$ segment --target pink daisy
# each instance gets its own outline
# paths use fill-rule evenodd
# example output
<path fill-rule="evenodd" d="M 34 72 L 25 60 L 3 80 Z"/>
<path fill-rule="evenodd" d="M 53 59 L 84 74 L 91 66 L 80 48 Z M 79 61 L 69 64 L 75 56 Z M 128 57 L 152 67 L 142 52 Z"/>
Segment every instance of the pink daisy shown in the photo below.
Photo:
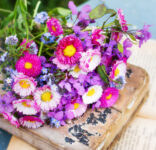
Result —
<path fill-rule="evenodd" d="M 92 38 L 92 43 L 96 45 L 100 45 L 98 46 L 103 45 L 104 45 L 104 42 L 105 38 L 106 38 L 102 29 L 95 29 L 94 31 L 93 29 Z"/>
<path fill-rule="evenodd" d="M 52 60 L 55 65 L 60 69 L 62 70 L 66 70 L 70 69 L 70 65 L 66 64 L 59 63 L 61 62 L 57 59 L 59 58 L 55 58 Z"/>
<path fill-rule="evenodd" d="M 118 9 L 117 15 L 118 13 L 118 19 L 122 28 L 122 29 L 125 33 L 128 29 L 127 23 L 123 14 L 123 10 L 122 9 Z"/>
<path fill-rule="evenodd" d="M 50 18 L 52 19 L 48 19 L 47 22 L 47 27 L 50 33 L 55 36 L 59 36 L 59 35 L 63 34 L 63 29 L 59 21 L 60 20 L 58 20 L 55 18 Z"/>
<path fill-rule="evenodd" d="M 26 116 L 19 119 L 20 124 L 24 127 L 31 128 L 37 128 L 41 127 L 44 123 L 40 118 L 32 116 Z"/>
<path fill-rule="evenodd" d="M 115 88 L 108 88 L 105 90 L 104 91 L 100 100 L 101 104 L 100 107 L 105 108 L 110 107 L 115 104 L 115 103 L 117 100 L 119 96 L 119 90 Z"/>
<path fill-rule="evenodd" d="M 19 112 L 20 112 L 26 115 L 34 115 L 39 111 L 39 107 L 37 105 L 33 100 L 29 99 L 21 99 L 19 100 L 13 101 L 13 105 L 15 109 Z"/>
<path fill-rule="evenodd" d="M 15 66 L 17 71 L 20 72 L 21 72 L 28 76 L 35 77 L 39 75 L 40 75 L 42 67 L 41 66 L 41 62 L 40 57 L 36 56 L 38 55 L 32 54 L 27 53 L 16 62 L 16 66 Z"/>
<path fill-rule="evenodd" d="M 80 54 L 83 50 L 82 44 L 80 40 L 76 37 L 72 36 L 69 36 L 65 37 L 59 41 L 59 43 L 57 47 L 56 56 L 60 63 L 70 65 L 74 64 L 78 62 L 81 56 L 81 54 Z"/>
<path fill-rule="evenodd" d="M 26 76 L 21 73 L 19 73 L 14 79 L 13 87 L 12 88 L 14 92 L 22 97 L 28 96 L 30 95 L 35 91 L 37 84 L 33 78 Z"/>
<path fill-rule="evenodd" d="M 2 112 L 4 113 L 2 113 L 4 118 L 10 122 L 10 123 L 18 128 L 20 125 L 17 119 L 10 113 Z"/>
<path fill-rule="evenodd" d="M 83 71 L 87 72 L 91 72 L 92 71 L 100 64 L 101 60 L 101 55 L 100 51 L 96 50 L 92 50 L 90 49 L 86 52 L 82 53 L 82 56 L 80 60 L 80 67 Z"/>
<path fill-rule="evenodd" d="M 119 60 L 121 61 L 117 61 L 112 67 L 112 71 L 110 73 L 110 78 L 114 80 L 118 79 L 120 76 L 125 77 L 126 71 L 126 67 L 127 69 L 126 64 L 123 60 Z"/>
<path fill-rule="evenodd" d="M 65 110 L 66 108 L 65 113 L 68 119 L 72 120 L 74 118 L 80 117 L 84 112 L 85 114 L 85 112 L 87 109 L 87 105 L 82 102 L 83 101 L 77 100 L 72 101 L 69 105 L 68 103 L 65 108 Z"/>
<path fill-rule="evenodd" d="M 55 90 L 50 88 L 50 86 L 44 86 L 42 87 L 37 89 L 34 93 L 34 99 L 39 107 L 44 111 L 47 111 L 52 110 L 57 107 L 60 102 L 61 97 L 59 93 Z"/>
<path fill-rule="evenodd" d="M 123 35 L 121 32 L 115 32 L 115 29 L 112 29 L 111 39 L 116 41 L 117 42 L 118 42 L 122 39 Z"/>

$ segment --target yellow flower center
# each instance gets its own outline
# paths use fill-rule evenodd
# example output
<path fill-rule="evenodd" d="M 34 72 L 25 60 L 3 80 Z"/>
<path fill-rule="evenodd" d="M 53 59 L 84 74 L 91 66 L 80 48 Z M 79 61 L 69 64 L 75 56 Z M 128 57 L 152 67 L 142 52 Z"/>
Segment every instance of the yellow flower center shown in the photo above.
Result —
<path fill-rule="evenodd" d="M 90 63 L 93 59 L 93 58 L 92 56 L 90 59 Z"/>
<path fill-rule="evenodd" d="M 31 69 L 32 67 L 32 63 L 28 62 L 25 63 L 25 68 L 27 69 Z"/>
<path fill-rule="evenodd" d="M 115 77 L 119 75 L 120 71 L 118 68 L 115 70 Z"/>
<path fill-rule="evenodd" d="M 106 100 L 110 100 L 112 96 L 112 94 L 108 94 L 110 95 L 106 96 Z"/>
<path fill-rule="evenodd" d="M 80 69 L 78 65 L 76 66 L 75 67 L 73 71 L 77 73 L 81 70 Z"/>
<path fill-rule="evenodd" d="M 66 46 L 66 47 L 63 51 L 64 55 L 70 57 L 71 57 L 76 53 L 76 49 L 73 45 L 70 45 Z"/>
<path fill-rule="evenodd" d="M 52 93 L 48 91 L 46 92 L 44 92 L 41 96 L 41 100 L 44 102 L 50 102 L 52 99 Z"/>
<path fill-rule="evenodd" d="M 75 102 L 74 107 L 75 110 L 79 108 L 79 103 L 76 103 Z"/>
<path fill-rule="evenodd" d="M 53 27 L 52 25 L 52 29 L 55 33 L 56 29 L 54 26 Z"/>
<path fill-rule="evenodd" d="M 95 93 L 95 89 L 94 88 L 90 89 L 87 93 L 87 96 L 93 96 Z"/>
<path fill-rule="evenodd" d="M 21 80 L 20 79 L 19 84 L 22 88 L 26 89 L 30 87 L 30 83 L 26 80 Z"/>
<path fill-rule="evenodd" d="M 37 122 L 36 121 L 32 121 L 28 120 L 28 122 L 33 123 Z"/>
<path fill-rule="evenodd" d="M 31 105 L 29 104 L 26 103 L 28 102 L 22 102 L 22 105 L 26 107 L 31 107 Z"/>

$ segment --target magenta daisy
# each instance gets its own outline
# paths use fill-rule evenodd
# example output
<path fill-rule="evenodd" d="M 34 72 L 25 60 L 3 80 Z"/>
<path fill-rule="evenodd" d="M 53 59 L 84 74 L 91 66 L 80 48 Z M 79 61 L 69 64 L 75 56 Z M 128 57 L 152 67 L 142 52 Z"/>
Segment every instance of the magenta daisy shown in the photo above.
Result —
<path fill-rule="evenodd" d="M 19 112 L 20 112 L 26 115 L 35 115 L 38 111 L 39 113 L 39 108 L 36 103 L 32 100 L 28 99 L 22 99 L 14 101 L 13 100 L 13 105 L 15 109 Z"/>
<path fill-rule="evenodd" d="M 4 118 L 10 122 L 10 123 L 18 128 L 20 125 L 17 119 L 10 113 L 2 112 L 4 113 L 2 113 Z"/>
<path fill-rule="evenodd" d="M 77 100 L 72 101 L 69 105 L 68 103 L 65 107 L 65 113 L 68 119 L 71 119 L 79 117 L 84 113 L 85 113 L 85 112 L 87 109 L 87 105 L 82 102 L 83 101 Z"/>
<path fill-rule="evenodd" d="M 113 65 L 112 70 L 110 73 L 110 78 L 114 80 L 118 79 L 120 76 L 125 77 L 126 71 L 126 63 L 125 62 L 121 60 L 122 61 L 118 61 Z"/>
<path fill-rule="evenodd" d="M 123 10 L 122 9 L 118 9 L 117 15 L 118 13 L 118 19 L 122 28 L 122 29 L 125 33 L 128 29 L 127 23 L 123 14 Z"/>
<path fill-rule="evenodd" d="M 80 40 L 76 37 L 72 36 L 69 36 L 65 37 L 59 41 L 59 43 L 57 47 L 56 56 L 60 63 L 70 65 L 72 65 L 78 62 L 81 56 L 81 54 L 80 54 L 83 50 L 82 44 Z"/>
<path fill-rule="evenodd" d="M 20 73 L 14 78 L 13 88 L 12 86 L 14 92 L 22 97 L 28 96 L 30 95 L 35 91 L 37 84 L 33 78 L 26 76 Z"/>
<path fill-rule="evenodd" d="M 82 53 L 82 56 L 80 60 L 80 67 L 83 71 L 87 72 L 91 72 L 92 71 L 100 64 L 101 60 L 101 55 L 100 51 L 96 50 L 92 50 L 90 49 L 86 52 Z"/>
<path fill-rule="evenodd" d="M 105 108 L 110 107 L 115 104 L 115 103 L 117 100 L 119 96 L 119 90 L 115 88 L 108 88 L 105 90 L 104 91 L 100 100 L 101 104 L 100 107 Z"/>
<path fill-rule="evenodd" d="M 60 102 L 61 97 L 60 94 L 56 91 L 50 88 L 50 86 L 44 86 L 42 87 L 37 89 L 34 93 L 34 99 L 39 107 L 44 111 L 47 111 L 52 110 L 57 107 L 57 106 Z"/>
<path fill-rule="evenodd" d="M 38 55 L 32 54 L 27 53 L 16 62 L 16 66 L 15 66 L 17 71 L 20 72 L 21 72 L 26 75 L 28 76 L 35 77 L 39 75 L 40 75 L 42 67 L 41 66 L 41 62 L 40 57 L 36 56 Z"/>
<path fill-rule="evenodd" d="M 19 119 L 20 124 L 24 127 L 31 128 L 37 128 L 41 127 L 44 123 L 40 118 L 32 116 L 26 116 Z"/>
<path fill-rule="evenodd" d="M 98 46 L 104 45 L 104 42 L 105 38 L 106 38 L 102 29 L 95 29 L 94 31 L 93 29 L 92 38 L 92 43 L 96 45 L 100 45 Z"/>
<path fill-rule="evenodd" d="M 52 19 L 48 19 L 47 22 L 47 27 L 50 33 L 55 36 L 59 36 L 59 35 L 63 34 L 63 29 L 58 19 L 54 18 L 50 18 Z"/>

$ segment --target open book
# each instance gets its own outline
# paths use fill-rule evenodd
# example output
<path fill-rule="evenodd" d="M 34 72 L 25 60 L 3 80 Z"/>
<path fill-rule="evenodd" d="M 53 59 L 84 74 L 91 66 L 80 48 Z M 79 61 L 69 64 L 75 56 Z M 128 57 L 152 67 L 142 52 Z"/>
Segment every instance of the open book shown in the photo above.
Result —
<path fill-rule="evenodd" d="M 136 46 L 135 45 L 132 49 L 132 55 L 129 61 L 129 63 L 134 64 L 143 68 L 149 73 L 150 79 L 150 94 L 148 99 L 138 113 L 136 118 L 132 121 L 128 127 L 115 144 L 113 148 L 113 150 L 156 150 L 156 97 L 156 77 L 155 79 L 156 73 L 156 41 L 152 40 L 149 41 L 149 42 L 143 45 L 141 49 L 140 49 Z M 20 140 L 14 137 L 13 137 L 9 145 L 8 150 L 20 150 L 22 145 L 24 144 L 24 148 L 28 150 L 35 150 L 31 146 Z"/>
<path fill-rule="evenodd" d="M 131 123 L 115 144 L 115 145 L 112 150 L 156 150 L 156 41 L 152 40 L 150 40 L 150 41 L 143 45 L 141 49 L 140 49 L 136 46 L 135 45 L 132 49 L 132 55 L 130 58 L 129 63 L 134 64 L 143 68 L 149 73 L 150 79 L 150 92 L 149 96 L 147 100 L 141 109 L 138 113 L 137 116 Z"/>

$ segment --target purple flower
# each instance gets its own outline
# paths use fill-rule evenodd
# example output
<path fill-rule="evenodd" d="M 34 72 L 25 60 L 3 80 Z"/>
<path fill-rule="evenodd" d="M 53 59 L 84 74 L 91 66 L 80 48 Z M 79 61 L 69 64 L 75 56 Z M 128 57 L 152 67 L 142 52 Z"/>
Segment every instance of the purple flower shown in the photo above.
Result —
<path fill-rule="evenodd" d="M 112 55 L 112 51 L 114 47 L 116 44 L 116 42 L 112 40 L 110 42 L 105 44 L 106 49 L 107 48 L 105 52 L 106 55 Z"/>
<path fill-rule="evenodd" d="M 12 112 L 13 110 L 12 101 L 16 100 L 16 97 L 14 96 L 12 92 L 7 92 L 5 95 L 1 96 L 0 97 L 0 113 L 5 112 Z"/>
<path fill-rule="evenodd" d="M 78 13 L 77 8 L 73 1 L 69 1 L 68 6 L 69 9 L 71 10 L 73 15 L 77 15 Z"/>
<path fill-rule="evenodd" d="M 130 49 L 133 45 L 131 41 L 127 38 L 128 39 L 124 40 L 123 45 L 123 50 L 124 48 L 123 53 L 124 57 L 126 57 L 128 59 L 130 57 L 131 53 L 132 52 L 128 50 L 129 47 Z"/>
<path fill-rule="evenodd" d="M 78 17 L 80 21 L 87 20 L 89 19 L 89 13 L 91 10 L 91 9 L 90 5 L 84 5 L 86 6 L 82 6 L 84 7 L 82 8 L 80 13 Z"/>
<path fill-rule="evenodd" d="M 94 72 L 90 72 L 92 73 L 89 73 L 86 77 L 85 81 L 89 83 L 91 86 L 96 85 L 103 85 L 103 82 L 98 74 Z"/>
<path fill-rule="evenodd" d="M 149 40 L 152 36 L 150 32 L 149 31 L 149 27 L 151 27 L 151 25 L 144 25 L 143 29 L 139 30 L 138 31 L 136 35 L 136 39 L 140 40 L 139 41 L 139 46 L 140 48 L 145 41 L 146 43 L 148 39 Z"/>

